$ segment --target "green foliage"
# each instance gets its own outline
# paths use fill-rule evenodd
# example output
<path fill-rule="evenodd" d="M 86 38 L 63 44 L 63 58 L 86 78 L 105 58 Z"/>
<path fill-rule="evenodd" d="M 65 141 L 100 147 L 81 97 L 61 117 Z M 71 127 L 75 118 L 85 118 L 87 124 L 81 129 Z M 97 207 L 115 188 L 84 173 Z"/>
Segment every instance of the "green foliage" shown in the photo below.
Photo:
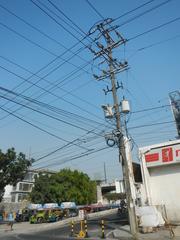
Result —
<path fill-rule="evenodd" d="M 85 174 L 76 170 L 74 171 L 69 170 L 71 169 L 64 169 L 59 172 L 51 175 L 51 176 L 42 174 L 35 180 L 35 184 L 33 189 L 30 195 L 31 201 L 34 203 L 47 203 L 54 202 L 61 203 L 59 202 L 73 201 L 77 203 L 75 204 L 87 204 L 91 203 L 96 202 L 96 183 L 93 181 L 91 181 L 87 174 Z"/>
<path fill-rule="evenodd" d="M 1 202 L 4 192 L 5 186 L 9 184 L 11 185 L 15 185 L 18 181 L 21 181 L 24 177 L 26 173 L 28 168 L 31 164 L 31 161 L 27 160 L 24 154 L 23 153 L 19 153 L 18 156 L 13 148 L 9 149 L 8 149 L 6 153 L 3 153 L 0 149 L 0 200 Z"/>
<path fill-rule="evenodd" d="M 124 199 L 126 198 L 126 194 L 124 193 L 108 193 L 104 195 L 106 196 L 105 197 L 109 202 L 110 200 L 114 201 Z"/>

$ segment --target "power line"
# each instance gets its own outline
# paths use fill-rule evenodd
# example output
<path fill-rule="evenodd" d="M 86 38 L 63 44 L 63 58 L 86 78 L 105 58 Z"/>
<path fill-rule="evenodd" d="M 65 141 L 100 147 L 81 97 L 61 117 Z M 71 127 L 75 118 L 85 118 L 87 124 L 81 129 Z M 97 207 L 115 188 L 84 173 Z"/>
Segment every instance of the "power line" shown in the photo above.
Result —
<path fill-rule="evenodd" d="M 118 28 L 123 26 L 137 19 L 142 16 L 143 16 L 148 13 L 159 8 L 168 3 L 173 0 L 167 0 L 163 2 L 145 11 L 129 19 L 122 23 L 123 24 L 118 25 Z"/>
<path fill-rule="evenodd" d="M 35 86 L 40 89 L 49 94 L 56 97 L 56 98 L 60 99 L 65 102 L 72 105 L 73 106 L 74 106 L 79 109 L 91 115 L 93 115 L 93 113 L 91 113 L 85 109 L 84 109 L 73 103 L 67 100 L 66 100 L 62 97 L 61 97 L 54 93 L 50 91 L 45 88 L 40 86 L 35 83 L 33 83 L 26 78 L 23 77 L 19 75 L 4 67 L 0 65 L 0 69 L 1 68 L 6 71 L 16 76 L 17 77 L 26 81 L 33 86 Z M 99 118 L 98 116 L 95 117 Z"/>
<path fill-rule="evenodd" d="M 53 1 L 48 0 L 49 3 L 57 10 L 64 16 L 76 27 L 77 27 L 77 29 L 81 31 L 83 34 L 87 35 L 87 32 L 86 34 L 82 28 L 81 28 L 73 21 L 61 10 L 57 7 L 58 6 L 53 3 L 51 2 Z M 91 40 L 92 40 L 92 37 L 91 39 L 90 34 L 88 34 L 88 36 L 90 39 Z M 95 42 L 97 46 L 97 43 L 94 39 L 92 42 Z M 41 3 L 41 4 L 47 8 L 47 6 L 45 6 L 45 5 Z M 107 60 L 107 59 L 104 55 L 105 60 Z M 106 53 L 105 51 L 105 55 L 108 57 Z M 58 17 L 58 16 L 56 13 L 55 15 Z"/>
<path fill-rule="evenodd" d="M 14 33 L 25 40 L 29 42 L 37 47 L 38 47 L 44 51 L 50 54 L 51 55 L 55 56 L 56 58 L 57 56 L 57 55 L 48 49 L 44 47 L 39 44 L 28 38 L 22 34 L 13 29 L 5 24 L 4 25 L 1 21 L 0 24 L 0 25 L 12 32 Z"/>
<path fill-rule="evenodd" d="M 66 116 L 64 115 L 68 116 L 68 120 L 70 115 L 71 119 L 74 117 L 74 118 L 78 119 L 78 123 L 79 122 L 82 120 L 84 120 L 86 122 L 86 126 L 88 124 L 87 121 L 89 121 L 89 122 L 101 125 L 104 125 L 101 123 L 88 118 L 83 117 L 77 114 L 75 114 L 71 112 L 66 111 L 48 104 L 38 101 L 29 97 L 27 97 L 21 94 L 16 93 L 12 91 L 2 87 L 0 87 L 0 91 L 1 90 L 13 95 L 13 96 L 20 97 L 23 99 L 27 100 L 29 103 L 33 103 L 44 108 L 52 111 L 51 115 L 48 116 L 53 118 L 52 113 L 57 113 Z M 30 108 L 30 107 L 26 105 L 28 104 L 24 104 L 20 103 L 19 102 L 14 100 L 14 98 L 7 97 L 3 95 L 0 96 L 5 99 L 6 99 L 11 102 L 13 102 L 17 104 L 21 105 L 26 108 Z M 34 111 L 38 112 L 37 108 L 36 110 L 35 108 Z M 64 122 L 67 124 L 69 123 Z M 39 112 L 40 114 L 40 111 Z"/>
<path fill-rule="evenodd" d="M 31 2 L 43 12 L 56 23 L 67 32 L 77 40 L 79 41 L 77 42 L 81 42 L 86 48 L 86 46 L 83 42 L 83 41 L 79 39 L 71 32 L 60 23 L 53 17 L 45 10 L 40 6 L 32 0 L 30 0 Z M 86 36 L 87 38 L 87 35 Z"/>
<path fill-rule="evenodd" d="M 18 64 L 11 60 L 6 57 L 2 56 L 0 56 L 0 58 L 1 58 L 10 63 L 22 69 L 31 74 L 33 74 L 40 79 L 41 79 L 48 83 L 54 87 L 55 87 L 61 90 L 67 94 L 65 95 L 69 94 L 74 97 L 78 99 L 83 102 L 87 103 L 87 104 L 92 106 L 96 108 L 98 107 L 96 106 L 95 105 L 91 103 L 86 100 L 83 99 L 76 95 L 72 93 L 75 90 L 71 91 L 68 91 L 64 89 L 63 88 L 58 86 L 57 84 L 53 84 L 53 83 L 47 80 L 43 77 L 43 80 L 42 78 L 31 71 L 19 64 Z M 87 84 L 87 82 L 85 83 L 81 86 L 78 86 L 77 89 L 79 89 L 83 86 Z M 65 96 L 64 94 L 62 97 Z M 29 88 L 28 89 L 29 91 Z M 23 91 L 24 93 L 24 90 Z"/>
<path fill-rule="evenodd" d="M 90 0 L 86 0 L 86 1 L 89 5 L 97 14 L 101 19 L 105 19 L 104 18 L 100 12 L 95 8 L 91 2 L 88 1 Z"/>
<path fill-rule="evenodd" d="M 62 146 L 62 147 L 60 150 L 58 147 L 59 152 L 61 149 L 61 153 L 60 151 L 59 155 L 49 159 L 48 157 L 48 161 L 54 162 L 56 160 L 60 158 L 61 160 L 64 157 L 68 158 L 72 156 L 72 154 L 73 153 L 74 155 L 73 156 L 78 156 L 81 154 L 83 153 L 78 154 L 80 153 L 78 151 L 77 155 L 75 151 L 71 152 L 73 151 L 68 151 L 68 149 L 70 146 Z M 35 160 L 33 166 L 36 166 L 41 164 L 45 161 L 47 161 L 43 158 L 38 160 Z M 98 144 L 100 143 L 94 143 L 96 144 L 91 144 L 91 145 L 86 147 L 91 148 L 88 152 L 89 154 L 89 152 L 94 150 L 95 149 L 91 147 L 95 146 L 97 149 L 97 144 Z M 65 149 L 67 150 L 66 152 L 62 152 L 62 150 L 63 150 Z M 80 139 L 77 139 L 77 143 L 79 140 Z M 71 156 L 70 156 L 67 154 L 71 154 Z M 99 142 L 102 143 L 102 142 L 103 141 Z M 41 160 L 42 160 L 44 161 L 42 162 Z M 89 141 L 90 142 L 93 140 Z M 55 154 L 54 152 L 53 154 Z"/>
<path fill-rule="evenodd" d="M 60 56 L 58 56 L 47 64 L 42 68 L 38 71 L 37 70 L 36 75 L 38 73 L 49 66 L 51 64 L 54 62 L 63 55 L 67 52 L 69 51 L 79 44 L 79 43 L 80 42 L 76 43 L 70 48 L 66 50 L 68 51 L 63 52 Z M 57 70 L 61 65 L 62 67 L 62 64 L 60 65 L 59 66 L 55 68 L 47 74 L 46 75 L 45 77 L 49 75 L 53 72 Z M 80 39 L 81 42 L 87 37 L 84 37 L 81 41 Z M 34 76 L 36 74 L 33 74 L 30 78 Z M 74 54 L 74 56 L 77 55 L 77 52 Z M 82 48 L 78 50 L 78 52 L 82 49 Z M 39 82 L 38 80 L 36 83 Z M 21 85 L 20 83 L 19 85 Z M 71 57 L 72 59 L 72 56 Z"/>
<path fill-rule="evenodd" d="M 79 129 L 85 131 L 86 131 L 88 130 L 84 128 L 79 126 L 63 120 L 56 117 L 54 117 L 51 115 L 43 112 L 36 109 L 34 109 L 26 104 L 23 104 L 9 98 L 2 95 L 0 95 L 0 97 L 9 101 L 17 104 L 23 107 L 31 110 L 37 113 L 39 113 L 43 115 L 53 119 L 61 122 L 65 124 Z"/>
<path fill-rule="evenodd" d="M 14 86 L 13 90 L 20 86 L 26 82 L 34 76 L 36 75 L 43 70 L 49 66 L 53 63 L 63 55 L 67 52 L 67 50 L 64 52 L 59 56 L 55 58 L 49 62 L 44 66 L 41 68 L 35 73 L 29 77 L 25 79 L 23 79 L 23 82 L 19 84 L 15 87 Z M 51 74 L 55 71 L 61 66 L 63 66 L 61 65 L 63 64 L 59 65 L 50 71 L 42 78 L 41 78 L 37 81 L 35 82 L 37 83 L 32 83 L 32 87 L 33 86 L 38 83 L 43 79 Z M 77 43 L 73 45 L 70 49 L 71 49 L 78 45 L 78 43 Z M 77 51 L 79 52 L 83 49 L 81 48 Z M 28 88 L 24 91 L 29 90 L 29 86 Z"/>
<path fill-rule="evenodd" d="M 103 147 L 105 148 L 101 148 L 88 153 L 85 153 L 75 157 L 69 158 L 60 162 L 59 161 L 55 163 L 50 164 L 43 166 L 46 168 L 52 166 L 56 165 L 54 166 L 61 165 L 70 161 L 71 161 L 82 158 L 82 157 L 90 155 L 104 150 L 109 148 L 107 147 Z M 36 168 L 36 170 L 42 169 L 40 168 Z"/>
<path fill-rule="evenodd" d="M 48 157 L 52 155 L 65 148 L 71 144 L 72 143 L 73 143 L 78 140 L 82 137 L 84 136 L 84 135 L 80 137 L 75 139 L 67 144 L 60 147 L 50 152 L 49 153 L 42 156 L 35 160 L 35 162 L 40 161 L 40 160 Z M 86 135 L 92 132 L 93 131 L 95 130 L 90 130 L 90 131 L 86 133 Z"/>
<path fill-rule="evenodd" d="M 47 34 L 38 28 L 22 18 L 23 17 L 18 16 L 18 15 L 11 11 L 6 7 L 1 4 L 0 3 L 0 7 L 10 14 L 12 15 L 21 21 L 25 24 L 41 34 L 45 37 L 54 42 L 62 47 L 67 50 L 67 48 L 61 43 L 51 36 Z"/>
<path fill-rule="evenodd" d="M 0 22 L 0 26 L 1 25 L 10 31 L 11 31 L 20 37 L 24 39 L 34 45 L 47 52 L 52 55 L 56 57 L 57 57 L 59 56 L 46 48 L 41 46 L 41 45 L 37 43 L 32 40 L 31 40 L 20 33 L 19 33 L 15 30 Z M 79 68 L 78 66 L 68 60 L 71 60 L 72 59 L 72 55 L 71 58 L 67 59 L 65 59 L 61 57 L 59 58 L 61 59 L 65 62 L 63 63 L 67 63 L 75 67 L 75 68 Z M 90 73 L 83 69 L 80 69 L 83 71 L 89 74 L 90 74 Z M 86 60 L 85 62 L 87 62 Z M 74 56 L 74 53 L 73 54 Z"/>
<path fill-rule="evenodd" d="M 147 34 L 151 32 L 166 26 L 170 24 L 180 20 L 180 17 L 178 17 L 174 19 L 169 21 L 157 26 L 150 29 L 142 33 L 138 34 L 133 37 L 129 38 L 128 41 L 130 41 L 142 36 Z"/>
<path fill-rule="evenodd" d="M 167 122 L 163 122 L 148 124 L 140 125 L 138 126 L 130 127 L 127 129 L 134 129 L 147 127 L 161 125 L 172 123 L 175 123 L 175 121 L 168 121 Z"/>
<path fill-rule="evenodd" d="M 45 130 L 40 127 L 39 127 L 36 125 L 26 120 L 11 112 L 5 109 L 0 106 L 1 111 L 2 110 L 10 115 L 11 115 L 20 120 L 28 124 L 41 131 L 47 134 L 56 138 L 65 142 L 68 142 L 68 144 L 72 144 L 79 147 L 87 150 L 87 149 L 81 146 L 76 144 L 73 142 L 73 143 L 66 140 L 54 134 L 49 132 L 50 131 Z"/>
<path fill-rule="evenodd" d="M 49 0 L 47 1 L 58 11 L 67 19 L 79 30 L 85 35 L 87 35 L 86 31 L 85 33 L 84 30 L 77 25 L 74 21 L 71 21 L 73 20 L 69 18 L 56 4 L 55 6 L 55 3 Z"/>
<path fill-rule="evenodd" d="M 149 4 L 150 3 L 154 2 L 156 0 L 151 0 L 149 1 L 148 1 L 131 10 L 114 19 L 113 21 L 119 20 L 121 18 L 128 15 L 133 12 Z"/>
<path fill-rule="evenodd" d="M 165 105 L 156 107 L 149 108 L 136 111 L 132 111 L 131 113 L 133 114 L 136 113 L 140 113 L 148 111 L 157 110 L 155 109 L 160 109 L 172 106 L 169 104 Z"/>
<path fill-rule="evenodd" d="M 34 4 L 48 16 L 53 20 L 59 25 L 62 27 L 62 24 L 61 24 L 53 17 L 49 14 L 46 12 L 48 11 L 46 11 L 42 8 L 36 3 L 32 0 L 29 0 Z M 62 28 L 66 31 L 76 39 L 80 41 L 85 47 L 90 48 L 86 45 L 73 34 L 65 28 L 64 27 Z M 106 52 L 104 52 L 106 56 L 102 56 L 106 59 L 104 60 L 108 60 L 108 57 Z M 45 6 L 46 9 L 48 7 L 46 6 L 45 5 L 41 3 L 41 5 Z M 84 36 L 88 36 L 89 38 L 90 33 L 89 33 Z M 94 41 L 96 44 L 97 46 L 97 43 L 95 41 L 94 39 Z M 56 8 L 58 9 L 57 6 Z M 84 31 L 83 32 L 84 34 Z"/>
<path fill-rule="evenodd" d="M 137 49 L 137 51 L 142 51 L 147 49 L 161 44 L 164 43 L 171 41 L 180 37 L 180 35 L 175 35 L 177 36 L 174 36 L 170 38 L 163 40 L 160 41 L 155 43 L 150 44 L 141 48 Z"/>
<path fill-rule="evenodd" d="M 85 33 L 82 35 L 82 30 L 78 27 L 76 26 L 78 29 L 78 30 L 75 28 L 70 24 L 67 22 L 61 17 L 53 11 L 46 5 L 43 3 L 39 1 L 39 5 L 40 4 L 46 9 L 53 14 L 63 22 L 71 28 L 76 32 L 82 36 L 85 36 L 83 35 L 85 34 L 86 36 L 86 33 Z M 55 4 L 48 0 L 48 1 L 57 11 L 62 13 L 62 12 Z M 64 14 L 63 14 L 64 16 L 66 15 Z M 80 32 L 78 31 L 79 30 L 80 30 Z M 67 19 L 67 16 L 66 17 Z M 74 23 L 73 24 L 74 26 Z"/>
<path fill-rule="evenodd" d="M 30 123 L 30 122 L 23 119 L 14 114 L 10 114 L 25 122 L 31 125 L 32 126 L 37 128 L 42 131 L 43 130 L 45 132 L 51 135 L 51 136 L 55 136 L 57 138 L 65 141 L 65 140 L 53 134 L 52 134 L 45 130 L 45 131 L 42 128 L 38 127 L 34 124 Z M 44 113 L 40 111 L 38 111 L 24 104 L 20 103 L 16 102 L 18 101 L 12 101 L 14 102 L 18 104 L 19 104 L 24 107 L 32 110 L 39 113 L 49 117 L 51 118 L 62 122 L 62 120 L 59 119 L 51 116 L 51 115 Z M 95 133 L 94 130 L 90 130 L 90 131 L 86 129 L 83 128 L 77 127 L 80 128 L 80 129 L 88 132 L 89 135 L 90 132 L 94 133 L 94 134 L 99 136 L 99 134 Z M 68 142 L 68 144 L 64 146 L 59 149 L 58 150 L 58 151 L 63 148 L 67 146 L 68 146 L 73 143 L 79 139 L 81 138 L 79 138 L 72 141 L 73 142 Z M 7 99 L 11 101 L 10 99 L 5 97 L 1 96 L 2 98 Z M 72 126 L 72 124 L 70 124 L 66 122 L 63 121 L 65 123 Z M 0 108 L 9 113 L 10 113 L 9 111 L 5 110 L 2 108 Z M 87 150 L 87 148 L 83 148 L 82 146 L 82 148 Z M 38 159 L 38 160 L 42 159 L 42 157 Z M 49 154 L 48 155 L 48 156 L 52 154 L 53 153 Z M 75 127 L 76 127 L 78 126 L 73 125 Z M 75 145 L 77 145 L 76 143 Z M 88 150 L 89 152 L 89 149 Z M 54 154 L 54 151 L 53 152 Z M 44 156 L 43 157 L 44 159 Z"/>
<path fill-rule="evenodd" d="M 81 70 L 85 71 L 83 66 L 81 69 Z M 67 61 L 66 59 L 65 61 Z M 71 56 L 71 58 L 72 58 L 72 57 Z M 53 69 L 53 71 L 54 71 L 54 70 Z"/>

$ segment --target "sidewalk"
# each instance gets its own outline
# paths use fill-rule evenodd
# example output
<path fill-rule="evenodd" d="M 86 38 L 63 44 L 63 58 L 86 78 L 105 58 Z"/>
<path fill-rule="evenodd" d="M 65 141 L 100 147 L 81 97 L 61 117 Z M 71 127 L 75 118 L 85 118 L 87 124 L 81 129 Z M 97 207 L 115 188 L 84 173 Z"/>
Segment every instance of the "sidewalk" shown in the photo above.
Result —
<path fill-rule="evenodd" d="M 169 229 L 160 229 L 155 232 L 151 233 L 138 233 L 138 238 L 136 239 L 143 240 L 164 240 L 169 239 L 180 240 L 180 226 L 175 226 L 177 227 L 173 227 L 173 229 L 174 237 L 171 233 Z M 114 239 L 127 240 L 132 239 L 132 237 L 130 233 L 130 229 L 129 225 L 127 225 L 125 226 L 119 227 L 117 230 L 117 228 L 111 232 L 112 233 L 107 234 L 107 239 Z"/>

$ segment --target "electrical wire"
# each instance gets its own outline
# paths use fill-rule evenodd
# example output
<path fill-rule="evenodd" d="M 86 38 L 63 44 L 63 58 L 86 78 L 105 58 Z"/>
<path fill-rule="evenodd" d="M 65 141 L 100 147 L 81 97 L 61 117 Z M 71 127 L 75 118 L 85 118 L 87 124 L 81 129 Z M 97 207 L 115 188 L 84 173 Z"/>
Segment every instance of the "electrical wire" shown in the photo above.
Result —
<path fill-rule="evenodd" d="M 154 126 L 167 124 L 171 123 L 175 123 L 175 121 L 166 121 L 168 122 L 164 122 L 154 123 L 141 125 L 132 127 L 129 127 L 129 131 L 131 129 L 134 129 L 141 128 Z"/>
<path fill-rule="evenodd" d="M 169 21 L 157 26 L 150 29 L 142 33 L 138 34 L 133 37 L 130 38 L 126 41 L 130 41 L 136 39 L 149 33 L 162 28 L 168 25 L 180 20 L 180 17 L 176 17 L 178 18 L 175 18 Z"/>
<path fill-rule="evenodd" d="M 97 109 L 97 108 L 98 107 L 93 104 L 84 99 L 83 99 L 76 95 L 71 92 L 73 92 L 77 89 L 79 89 L 84 86 L 88 84 L 88 82 L 85 83 L 80 86 L 77 87 L 77 88 L 70 91 L 68 91 L 64 89 L 63 88 L 58 86 L 58 84 L 54 84 L 46 79 L 45 78 L 41 79 L 43 80 L 48 83 L 54 87 L 59 89 L 66 93 L 61 97 L 63 97 L 68 94 L 69 94 L 74 97 L 87 104 Z M 37 75 L 28 69 L 24 67 L 23 66 L 18 64 L 11 60 L 6 57 L 0 56 L 0 58 L 1 58 L 10 63 L 22 69 L 31 74 L 33 74 L 40 79 L 42 78 L 41 77 Z M 28 89 L 29 91 L 29 88 Z M 23 91 L 24 93 L 24 90 Z"/>
<path fill-rule="evenodd" d="M 86 1 L 89 5 L 97 14 L 101 19 L 104 19 L 103 15 L 99 12 L 89 0 L 86 0 Z"/>
<path fill-rule="evenodd" d="M 167 0 L 163 2 L 159 4 L 158 4 L 155 6 L 137 15 L 125 21 L 119 25 L 118 24 L 118 28 L 119 28 L 137 19 L 141 17 L 142 16 L 143 16 L 148 13 L 157 9 L 168 3 L 172 1 L 173 0 Z"/>
<path fill-rule="evenodd" d="M 13 29 L 5 24 L 1 22 L 0 21 L 0 25 L 5 28 L 12 32 L 18 36 L 29 42 L 37 47 L 53 56 L 57 57 L 59 56 L 48 49 L 44 47 L 32 40 L 28 38 L 22 34 Z"/>
<path fill-rule="evenodd" d="M 28 80 L 28 78 L 25 79 L 25 78 L 19 75 L 4 67 L 0 65 L 0 68 L 10 73 L 23 80 L 24 80 L 30 84 L 37 87 L 38 88 L 51 95 L 56 97 L 56 98 L 60 99 L 65 102 L 85 112 L 91 115 L 93 115 L 93 113 L 91 113 L 87 110 L 82 108 L 75 104 L 67 100 L 62 97 L 61 97 L 47 89 L 36 84 L 37 83 L 32 83 L 32 82 Z M 96 117 L 99 119 L 99 118 L 97 115 Z"/>
<path fill-rule="evenodd" d="M 85 148 L 81 146 L 74 143 L 75 142 L 70 142 L 54 134 L 49 132 L 50 131 L 45 130 L 42 128 L 26 120 L 11 112 L 5 109 L 0 106 L 0 109 L 9 114 L 10 115 L 11 115 L 20 120 L 28 124 L 41 131 L 47 134 L 56 138 L 65 142 L 68 142 L 68 146 L 70 144 L 72 144 L 81 148 L 88 150 L 88 149 Z"/>
<path fill-rule="evenodd" d="M 72 118 L 78 119 L 78 123 L 79 122 L 82 120 L 84 120 L 87 126 L 89 120 L 90 123 L 92 123 L 106 126 L 103 123 L 95 121 L 91 119 L 84 117 L 83 117 L 79 115 L 53 106 L 36 100 L 29 97 L 27 97 L 21 94 L 16 93 L 12 91 L 2 87 L 0 87 L 0 91 L 1 90 L 13 95 L 14 97 L 14 95 L 28 101 L 29 103 L 33 103 L 39 106 L 49 110 L 52 111 L 50 117 L 51 117 L 53 113 L 57 113 L 68 117 L 68 120 L 70 116 L 72 121 Z M 20 103 L 22 102 L 15 101 L 14 98 L 3 96 L 5 95 L 0 95 L 1 97 L 11 102 L 13 102 L 20 105 L 22 104 Z M 27 103 L 21 105 L 23 106 L 23 107 L 27 108 L 29 107 Z M 39 112 L 37 111 L 39 110 L 35 109 L 33 110 Z"/>
<path fill-rule="evenodd" d="M 153 47 L 161 44 L 164 43 L 171 41 L 180 37 L 180 33 L 179 35 L 177 35 L 173 37 L 167 39 L 154 43 L 148 45 L 141 48 L 137 49 L 137 51 L 142 51 Z"/>
<path fill-rule="evenodd" d="M 115 18 L 113 21 L 116 21 L 123 17 L 124 17 L 130 14 L 131 13 L 132 13 L 137 10 L 155 1 L 156 0 L 151 0 L 149 1 L 148 1 L 138 6 L 139 7 L 134 8 L 131 10 L 125 13 L 120 16 Z"/>
<path fill-rule="evenodd" d="M 83 157 L 88 156 L 88 155 L 96 153 L 102 151 L 106 149 L 109 149 L 109 147 L 103 147 L 105 148 L 101 148 L 93 151 L 89 153 L 85 153 L 78 156 L 66 159 L 60 162 L 59 161 L 55 163 L 49 164 L 44 166 L 44 168 L 50 167 L 51 165 L 51 167 L 55 165 L 55 166 L 60 165 L 61 165 L 70 161 L 71 161 L 82 158 Z M 43 168 L 37 168 L 34 170 L 39 170 Z"/>
<path fill-rule="evenodd" d="M 169 104 L 165 104 L 167 105 L 164 105 L 156 107 L 148 108 L 140 110 L 130 112 L 133 114 L 140 113 L 148 111 L 157 110 L 155 109 L 160 109 L 172 106 Z"/>
<path fill-rule="evenodd" d="M 37 2 L 40 4 L 46 9 L 54 15 L 63 22 L 69 27 L 75 31 L 77 33 L 81 35 L 81 37 L 85 35 L 81 33 L 83 32 L 76 29 L 78 28 L 75 28 L 70 24 L 67 22 L 61 17 L 53 11 L 46 5 L 40 1 Z M 54 8 L 60 12 L 60 10 L 55 4 L 50 1 L 48 1 Z M 65 29 L 67 30 L 66 28 L 62 28 L 65 30 Z M 74 33 L 72 36 L 74 37 Z M 68 31 L 67 31 L 68 33 L 70 32 Z M 50 17 L 49 14 L 48 16 Z M 86 36 L 86 33 L 85 34 Z"/>
<path fill-rule="evenodd" d="M 69 152 L 69 147 L 72 147 L 70 146 L 66 146 L 65 148 L 59 149 L 61 150 L 59 154 L 60 155 L 58 155 L 54 157 L 49 159 L 48 157 L 48 161 L 52 163 L 53 162 L 58 159 L 68 158 L 72 157 L 72 152 L 73 154 L 73 156 L 78 156 L 82 154 L 83 153 L 79 153 L 79 150 L 76 154 L 76 152 L 71 150 Z M 85 146 L 90 149 L 88 150 L 90 151 L 86 151 L 86 152 L 90 153 L 88 152 L 93 151 L 98 148 L 97 147 L 97 146 L 102 143 L 102 140 L 101 142 L 92 144 L 90 145 Z M 33 166 L 34 167 L 38 167 L 36 166 L 41 165 L 45 162 L 46 163 L 47 161 L 42 158 L 42 159 L 36 160 L 34 161 Z M 95 148 L 92 147 L 96 146 L 95 147 Z M 93 140 L 89 141 L 90 142 Z M 104 143 L 104 140 L 103 142 Z"/>
<path fill-rule="evenodd" d="M 30 0 L 33 4 L 43 12 L 57 24 L 62 28 L 79 42 L 83 44 L 83 46 L 87 47 L 83 42 L 82 40 L 78 39 L 78 37 L 77 37 L 71 32 L 60 23 L 53 17 L 45 10 L 35 2 L 32 0 Z M 87 35 L 86 36 L 87 38 Z"/>
<path fill-rule="evenodd" d="M 0 22 L 0 26 L 1 25 L 10 31 L 11 31 L 20 37 L 24 39 L 34 45 L 47 52 L 52 55 L 56 57 L 57 57 L 59 56 L 46 48 L 41 46 L 41 45 L 37 43 L 32 40 L 31 40 L 15 30 Z M 65 59 L 61 57 L 59 58 L 64 61 L 63 62 L 63 63 L 67 63 L 78 69 L 80 67 L 75 64 L 69 61 L 72 59 L 72 56 L 70 57 L 67 59 Z M 86 73 L 90 74 L 92 73 L 88 72 L 83 68 L 83 69 L 80 69 Z M 85 61 L 86 63 L 88 62 L 86 61 Z M 74 52 L 73 55 L 74 57 Z"/>

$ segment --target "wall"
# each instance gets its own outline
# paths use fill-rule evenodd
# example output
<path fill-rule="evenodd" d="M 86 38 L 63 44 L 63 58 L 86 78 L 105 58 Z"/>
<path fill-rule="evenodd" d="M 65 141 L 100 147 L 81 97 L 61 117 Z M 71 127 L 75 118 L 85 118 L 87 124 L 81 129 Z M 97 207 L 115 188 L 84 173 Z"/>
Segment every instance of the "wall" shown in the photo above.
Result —
<path fill-rule="evenodd" d="M 12 188 L 14 188 L 10 185 L 7 185 L 5 188 L 5 192 L 3 197 L 3 201 L 6 202 L 11 202 L 11 196 Z"/>
<path fill-rule="evenodd" d="M 180 222 L 180 164 L 175 164 L 177 165 L 171 165 L 153 168 L 149 169 L 150 178 L 149 182 L 152 202 L 153 205 L 159 205 L 164 204 L 166 208 L 168 218 L 172 221 L 176 221 Z"/>

